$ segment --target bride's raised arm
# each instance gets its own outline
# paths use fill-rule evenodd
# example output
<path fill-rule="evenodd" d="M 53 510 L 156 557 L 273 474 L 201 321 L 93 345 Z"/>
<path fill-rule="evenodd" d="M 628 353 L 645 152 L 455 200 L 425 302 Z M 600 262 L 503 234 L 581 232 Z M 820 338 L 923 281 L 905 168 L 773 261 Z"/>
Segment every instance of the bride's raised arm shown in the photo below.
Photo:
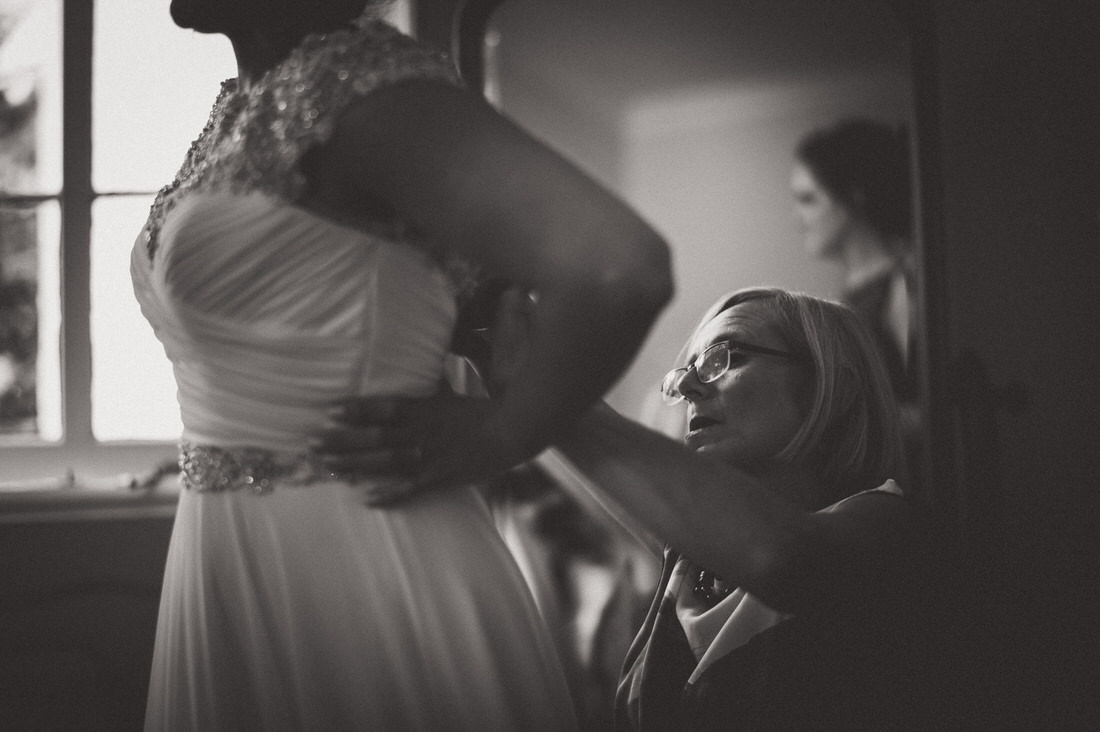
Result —
<path fill-rule="evenodd" d="M 506 394 L 497 399 L 411 419 L 421 482 L 450 483 L 481 477 L 535 455 L 597 400 L 629 364 L 671 293 L 669 254 L 663 239 L 626 205 L 571 164 L 498 113 L 480 97 L 457 88 L 429 81 L 412 81 L 377 90 L 347 109 L 330 141 L 310 159 L 312 177 L 331 189 L 342 207 L 384 206 L 454 255 L 473 265 L 483 278 L 502 278 L 532 293 L 539 303 L 529 345 Z"/>

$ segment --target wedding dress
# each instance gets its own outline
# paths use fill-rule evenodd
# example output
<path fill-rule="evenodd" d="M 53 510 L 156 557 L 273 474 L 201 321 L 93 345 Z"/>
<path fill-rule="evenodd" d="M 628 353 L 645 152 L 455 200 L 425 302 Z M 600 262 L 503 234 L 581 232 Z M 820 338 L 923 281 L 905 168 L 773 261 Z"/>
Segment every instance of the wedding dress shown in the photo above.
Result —
<path fill-rule="evenodd" d="M 444 260 L 394 221 L 331 221 L 294 204 L 304 185 L 296 164 L 304 150 L 327 139 L 340 109 L 383 85 L 421 77 L 457 84 L 449 64 L 385 24 L 372 21 L 355 30 L 311 36 L 247 93 L 226 81 L 208 122 L 174 182 L 161 191 L 130 259 L 136 297 L 174 367 L 182 419 L 181 492 L 163 586 L 146 719 L 146 729 L 242 730 L 246 729 L 515 730 L 571 729 L 575 720 L 556 654 L 520 573 L 493 525 L 488 509 L 474 489 L 436 492 L 394 509 L 369 509 L 349 483 L 334 478 L 306 453 L 307 440 L 325 421 L 327 404 L 351 394 L 429 395 L 439 384 L 465 270 Z"/>

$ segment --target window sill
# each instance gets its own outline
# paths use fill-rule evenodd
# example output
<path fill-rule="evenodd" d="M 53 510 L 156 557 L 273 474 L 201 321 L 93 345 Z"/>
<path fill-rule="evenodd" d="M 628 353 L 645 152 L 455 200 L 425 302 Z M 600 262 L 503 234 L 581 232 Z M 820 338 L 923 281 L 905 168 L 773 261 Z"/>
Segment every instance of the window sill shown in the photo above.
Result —
<path fill-rule="evenodd" d="M 174 516 L 180 488 L 175 476 L 171 475 L 159 481 L 155 486 L 132 488 L 120 478 L 114 480 L 114 485 L 94 484 L 70 484 L 58 481 L 54 484 L 30 484 L 0 489 L 0 525 L 130 519 L 170 518 Z"/>

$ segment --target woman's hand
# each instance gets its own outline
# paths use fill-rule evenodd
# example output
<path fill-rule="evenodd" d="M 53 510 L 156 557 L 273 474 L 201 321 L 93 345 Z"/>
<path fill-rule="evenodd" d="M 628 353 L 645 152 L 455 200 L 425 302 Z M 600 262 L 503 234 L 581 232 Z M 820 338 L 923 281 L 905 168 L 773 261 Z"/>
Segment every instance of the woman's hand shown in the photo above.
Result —
<path fill-rule="evenodd" d="M 493 401 L 489 399 L 459 396 L 446 389 L 433 396 L 421 398 L 399 397 L 351 397 L 337 404 L 330 411 L 331 425 L 316 436 L 312 448 L 336 476 L 378 478 L 364 491 L 368 505 L 377 506 L 394 502 L 425 490 L 467 484 L 497 474 L 530 457 L 496 418 Z"/>
<path fill-rule="evenodd" d="M 494 399 L 462 397 L 445 388 L 428 398 L 372 397 L 349 398 L 330 409 L 331 426 L 316 437 L 315 449 L 334 473 L 387 478 L 372 485 L 367 492 L 368 505 L 381 505 L 405 498 L 425 489 L 468 483 L 501 472 L 532 456 L 524 454 L 522 446 L 508 439 L 512 431 L 495 419 Z M 534 314 L 534 301 L 518 288 L 506 288 L 494 295 L 495 309 L 485 317 L 486 327 L 478 329 L 481 347 L 465 350 L 492 396 L 503 394 L 527 351 Z"/>

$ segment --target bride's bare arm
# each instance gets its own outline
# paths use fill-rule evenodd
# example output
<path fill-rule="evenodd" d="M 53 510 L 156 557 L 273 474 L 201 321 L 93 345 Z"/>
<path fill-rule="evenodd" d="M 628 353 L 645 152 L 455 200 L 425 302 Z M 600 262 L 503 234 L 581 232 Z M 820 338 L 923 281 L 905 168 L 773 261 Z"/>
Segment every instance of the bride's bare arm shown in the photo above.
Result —
<path fill-rule="evenodd" d="M 628 365 L 672 291 L 668 252 L 664 241 L 632 210 L 562 158 L 508 121 L 477 96 L 437 82 L 413 81 L 378 90 L 343 113 L 334 136 L 310 160 L 314 189 L 348 211 L 359 205 L 384 206 L 459 257 L 478 267 L 483 277 L 500 277 L 536 294 L 538 309 L 528 348 L 507 391 L 475 416 L 464 405 L 440 415 L 438 426 L 425 425 L 426 417 L 412 429 L 433 466 L 419 479 L 447 483 L 480 476 L 534 455 L 597 400 Z"/>

